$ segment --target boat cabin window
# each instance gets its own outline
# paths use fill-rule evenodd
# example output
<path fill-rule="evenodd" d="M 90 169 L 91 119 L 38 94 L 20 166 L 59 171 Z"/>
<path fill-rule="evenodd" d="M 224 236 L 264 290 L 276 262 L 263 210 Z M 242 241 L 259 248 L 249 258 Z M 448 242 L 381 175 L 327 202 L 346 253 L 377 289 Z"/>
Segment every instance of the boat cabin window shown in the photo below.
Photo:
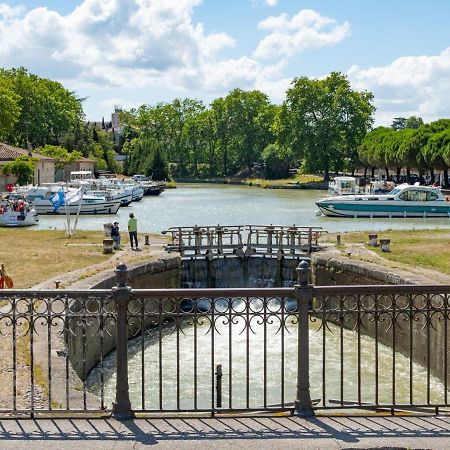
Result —
<path fill-rule="evenodd" d="M 425 201 L 436 200 L 438 197 L 436 193 L 435 192 L 420 190 L 416 190 L 413 189 L 405 191 L 398 197 L 402 200 L 407 201 Z"/>
<path fill-rule="evenodd" d="M 349 181 L 341 181 L 340 184 L 341 188 L 344 189 L 352 189 L 354 185 L 355 184 Z"/>

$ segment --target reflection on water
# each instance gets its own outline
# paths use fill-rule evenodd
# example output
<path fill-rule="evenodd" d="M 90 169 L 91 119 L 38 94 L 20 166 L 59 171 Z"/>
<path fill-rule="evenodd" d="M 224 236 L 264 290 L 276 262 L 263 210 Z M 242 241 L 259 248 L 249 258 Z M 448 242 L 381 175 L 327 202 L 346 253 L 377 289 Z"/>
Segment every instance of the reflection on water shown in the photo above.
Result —
<path fill-rule="evenodd" d="M 162 405 L 164 409 L 177 409 L 177 390 L 181 409 L 192 409 L 197 395 L 197 408 L 208 408 L 212 406 L 212 382 L 215 365 L 221 364 L 223 372 L 223 407 L 246 408 L 247 385 L 249 389 L 249 406 L 257 408 L 264 404 L 264 373 L 266 373 L 266 405 L 274 405 L 295 400 L 296 389 L 297 353 L 297 326 L 292 315 L 285 311 L 286 327 L 281 326 L 280 314 L 257 316 L 235 316 L 231 323 L 227 314 L 216 318 L 213 334 L 210 317 L 205 317 L 198 324 L 185 323 L 177 330 L 172 323 L 161 330 L 155 329 L 147 331 L 144 338 L 138 337 L 129 343 L 129 379 L 131 400 L 134 408 L 160 408 L 160 385 L 162 389 Z M 326 402 L 341 398 L 341 380 L 340 329 L 331 323 L 327 325 L 325 356 L 325 394 Z M 343 330 L 343 400 L 356 401 L 358 397 L 357 333 L 347 330 Z M 318 399 L 323 399 L 322 359 L 323 351 L 322 341 L 323 335 L 319 320 L 310 324 L 310 355 L 311 397 Z M 361 401 L 366 402 L 375 402 L 375 340 L 361 335 Z M 392 382 L 393 358 L 392 349 L 378 343 L 379 403 L 389 403 L 393 402 L 393 386 Z M 400 354 L 395 354 L 395 400 L 398 405 L 410 403 L 410 384 L 409 359 Z M 421 366 L 414 363 L 412 389 L 414 403 L 427 403 L 427 373 Z M 114 400 L 115 378 L 115 353 L 106 358 L 104 368 L 106 401 Z M 435 377 L 430 378 L 430 395 L 432 403 L 444 403 L 444 387 Z M 98 395 L 100 391 L 100 368 L 95 368 L 88 380 L 89 390 Z M 144 392 L 146 401 L 142 405 L 142 362 L 145 368 Z M 162 373 L 159 372 L 160 336 L 161 332 Z M 196 363 L 197 387 L 193 383 Z M 281 387 L 284 370 L 284 398 Z M 284 351 L 284 359 L 282 355 L 282 342 Z M 214 340 L 214 353 L 211 347 Z"/>
<path fill-rule="evenodd" d="M 159 232 L 173 226 L 213 225 L 270 224 L 309 226 L 320 226 L 331 232 L 374 230 L 380 231 L 390 229 L 450 228 L 450 219 L 362 219 L 345 219 L 316 216 L 316 201 L 326 195 L 326 191 L 306 190 L 288 190 L 266 189 L 252 187 L 209 184 L 181 185 L 176 189 L 169 189 L 157 197 L 145 197 L 139 202 L 133 202 L 130 207 L 120 208 L 117 215 L 95 216 L 80 216 L 78 228 L 85 230 L 103 230 L 103 223 L 118 220 L 123 231 L 127 222 L 129 213 L 133 211 L 138 219 L 139 232 Z M 41 215 L 39 229 L 55 228 L 65 229 L 65 216 L 47 216 Z"/>

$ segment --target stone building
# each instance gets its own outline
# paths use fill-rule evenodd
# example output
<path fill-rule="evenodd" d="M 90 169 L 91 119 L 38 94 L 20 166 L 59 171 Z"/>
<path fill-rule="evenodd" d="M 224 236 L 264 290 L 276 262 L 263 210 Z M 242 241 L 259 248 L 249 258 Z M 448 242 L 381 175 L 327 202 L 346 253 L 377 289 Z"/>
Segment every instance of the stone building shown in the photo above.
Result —
<path fill-rule="evenodd" d="M 29 151 L 25 149 L 14 147 L 0 142 L 0 191 L 4 191 L 7 184 L 15 184 L 17 181 L 16 176 L 12 174 L 4 175 L 2 168 L 4 164 L 14 161 L 18 157 L 24 155 L 29 155 Z M 34 186 L 44 183 L 51 183 L 55 181 L 55 162 L 53 158 L 33 152 L 30 154 L 36 161 L 36 166 L 33 181 Z"/>

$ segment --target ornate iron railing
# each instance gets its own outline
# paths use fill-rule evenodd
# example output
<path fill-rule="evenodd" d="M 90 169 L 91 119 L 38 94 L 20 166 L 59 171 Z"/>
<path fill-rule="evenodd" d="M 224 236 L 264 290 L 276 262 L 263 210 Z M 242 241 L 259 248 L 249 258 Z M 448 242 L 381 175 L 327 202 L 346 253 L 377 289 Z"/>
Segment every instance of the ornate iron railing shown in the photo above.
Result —
<path fill-rule="evenodd" d="M 0 315 L 2 388 L 0 392 L 0 414 L 68 413 L 87 412 L 113 413 L 117 418 L 127 418 L 138 412 L 193 412 L 288 411 L 309 415 L 320 409 L 356 409 L 438 411 L 448 407 L 448 335 L 450 286 L 314 286 L 308 283 L 310 270 L 305 260 L 298 267 L 299 281 L 294 288 L 244 289 L 132 289 L 126 284 L 127 270 L 123 264 L 116 269 L 117 286 L 110 290 L 65 291 L 0 290 Z"/>

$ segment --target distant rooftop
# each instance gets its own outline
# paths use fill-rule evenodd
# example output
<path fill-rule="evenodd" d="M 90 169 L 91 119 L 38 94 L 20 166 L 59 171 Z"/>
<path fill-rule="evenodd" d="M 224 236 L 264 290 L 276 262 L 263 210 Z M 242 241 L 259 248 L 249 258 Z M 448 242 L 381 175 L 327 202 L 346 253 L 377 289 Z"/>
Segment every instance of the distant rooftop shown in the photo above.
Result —
<path fill-rule="evenodd" d="M 0 161 L 13 161 L 18 157 L 24 155 L 28 156 L 28 150 L 16 147 L 11 146 L 4 143 L 0 143 Z M 32 153 L 32 157 L 41 160 L 47 160 L 51 161 L 55 159 L 53 158 L 33 152 Z"/>

